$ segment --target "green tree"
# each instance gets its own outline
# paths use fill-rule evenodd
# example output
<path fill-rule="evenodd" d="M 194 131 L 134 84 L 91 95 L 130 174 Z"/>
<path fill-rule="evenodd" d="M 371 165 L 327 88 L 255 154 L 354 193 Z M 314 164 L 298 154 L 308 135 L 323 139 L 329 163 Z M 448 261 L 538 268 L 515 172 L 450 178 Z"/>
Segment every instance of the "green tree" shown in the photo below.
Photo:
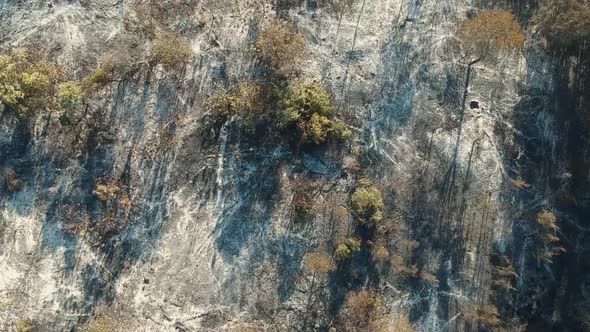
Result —
<path fill-rule="evenodd" d="M 79 103 L 82 97 L 82 89 L 80 85 L 76 82 L 72 81 L 68 81 L 63 83 L 58 86 L 58 98 L 60 105 L 63 110 L 71 110 L 75 108 Z"/>
<path fill-rule="evenodd" d="M 3 54 L 0 54 L 0 102 L 16 112 L 19 116 L 26 117 L 32 115 L 34 111 L 39 110 L 50 111 L 56 108 L 55 88 L 61 76 L 61 71 L 59 67 L 46 61 L 34 59 L 28 51 L 20 49 Z"/>
<path fill-rule="evenodd" d="M 380 222 L 382 219 L 382 209 L 384 206 L 380 190 L 369 182 L 361 181 L 360 185 L 356 188 L 351 197 L 351 203 L 352 209 L 360 224 L 369 225 Z"/>

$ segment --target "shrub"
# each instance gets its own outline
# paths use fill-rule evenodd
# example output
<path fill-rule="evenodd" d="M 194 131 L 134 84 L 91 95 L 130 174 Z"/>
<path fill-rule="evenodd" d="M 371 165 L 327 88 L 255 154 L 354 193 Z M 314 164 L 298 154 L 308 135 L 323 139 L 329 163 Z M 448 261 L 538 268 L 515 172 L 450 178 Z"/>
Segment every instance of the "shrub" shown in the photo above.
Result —
<path fill-rule="evenodd" d="M 361 243 L 359 239 L 351 236 L 346 239 L 343 243 L 338 244 L 335 251 L 335 255 L 337 259 L 341 260 L 349 258 L 352 252 L 359 251 Z"/>
<path fill-rule="evenodd" d="M 480 12 L 476 15 L 462 23 L 456 35 L 462 40 L 467 55 L 471 57 L 470 61 L 476 61 L 483 60 L 493 53 L 494 51 L 522 47 L 525 39 L 524 35 L 514 16 L 510 12 L 503 10 L 486 10 Z"/>
<path fill-rule="evenodd" d="M 26 117 L 32 114 L 32 112 L 38 109 L 48 111 L 55 109 L 55 87 L 60 77 L 61 72 L 60 68 L 46 61 L 34 59 L 28 51 L 24 50 L 15 50 L 4 54 L 0 54 L 0 102 L 12 109 L 20 116 Z"/>
<path fill-rule="evenodd" d="M 256 49 L 263 59 L 278 72 L 283 75 L 287 75 L 294 71 L 296 59 L 302 54 L 305 44 L 303 36 L 295 31 L 290 23 L 277 19 L 272 19 L 264 23 L 261 31 L 258 36 L 256 42 Z"/>
<path fill-rule="evenodd" d="M 352 195 L 351 200 L 352 209 L 357 217 L 358 221 L 362 224 L 368 225 L 380 222 L 382 219 L 382 209 L 384 205 L 383 202 L 380 190 L 373 185 L 363 184 L 356 188 L 356 189 Z"/>
<path fill-rule="evenodd" d="M 383 244 L 379 243 L 373 243 L 372 246 L 371 251 L 371 255 L 374 261 L 386 261 L 389 257 L 389 253 L 387 249 Z"/>
<path fill-rule="evenodd" d="M 350 133 L 344 124 L 331 118 L 333 111 L 332 101 L 330 96 L 326 90 L 320 85 L 316 83 L 294 83 L 289 86 L 280 103 L 280 107 L 275 119 L 275 124 L 279 129 L 283 129 L 293 123 L 297 123 L 300 134 L 300 140 L 304 143 L 323 144 L 329 136 L 342 140 L 349 137 Z"/>
<path fill-rule="evenodd" d="M 116 332 L 122 330 L 121 324 L 116 320 L 112 318 L 106 317 L 98 317 L 89 322 L 83 330 L 85 332 Z"/>
<path fill-rule="evenodd" d="M 15 319 L 14 325 L 17 332 L 30 332 L 31 330 L 30 324 L 29 324 L 27 320 L 23 319 L 17 319 L 16 321 Z"/>
<path fill-rule="evenodd" d="M 537 223 L 544 227 L 548 229 L 555 230 L 558 228 L 556 224 L 556 220 L 555 216 L 552 212 L 547 210 L 543 210 L 543 211 L 537 214 L 536 219 Z"/>
<path fill-rule="evenodd" d="M 336 268 L 334 263 L 332 259 L 327 255 L 323 252 L 319 251 L 315 251 L 317 252 L 306 253 L 303 259 L 305 269 L 309 272 L 313 273 L 324 274 L 332 271 Z"/>
<path fill-rule="evenodd" d="M 89 75 L 84 78 L 83 83 L 83 88 L 86 92 L 97 88 L 101 88 L 105 86 L 114 80 L 114 70 L 113 59 L 112 57 L 108 57 L 97 66 Z"/>
<path fill-rule="evenodd" d="M 373 320 L 382 304 L 382 300 L 375 291 L 363 289 L 355 292 L 350 292 L 346 295 L 345 304 L 350 321 L 361 325 L 362 326 Z"/>
<path fill-rule="evenodd" d="M 468 309 L 465 314 L 465 319 L 470 322 L 482 324 L 489 327 L 494 327 L 498 326 L 500 322 L 498 313 L 497 309 L 494 305 L 490 304 L 478 306 L 473 306 Z"/>
<path fill-rule="evenodd" d="M 117 184 L 113 182 L 107 182 L 103 183 L 97 183 L 92 193 L 102 202 L 105 203 L 117 198 L 121 190 Z"/>
<path fill-rule="evenodd" d="M 297 114 L 297 118 L 302 117 L 309 118 L 314 114 L 316 114 L 327 117 L 332 115 L 333 111 L 332 102 L 330 95 L 319 83 L 303 83 L 299 82 L 289 85 L 286 95 L 282 100 L 282 110 L 291 114 Z"/>
<path fill-rule="evenodd" d="M 264 93 L 264 88 L 252 82 L 240 82 L 234 90 L 229 91 L 223 90 L 208 98 L 206 104 L 207 109 L 216 116 L 226 119 L 236 114 L 240 114 L 247 117 L 253 113 L 258 113 L 263 109 Z"/>
<path fill-rule="evenodd" d="M 79 103 L 82 97 L 82 90 L 81 86 L 77 83 L 73 81 L 69 81 L 63 83 L 58 86 L 58 98 L 60 105 L 63 110 L 71 110 L 75 108 Z"/>
<path fill-rule="evenodd" d="M 332 121 L 326 117 L 318 114 L 313 114 L 309 120 L 309 121 L 301 123 L 302 139 L 305 142 L 311 142 L 315 144 L 319 144 L 323 143 L 326 139 L 332 127 Z"/>
<path fill-rule="evenodd" d="M 192 55 L 192 50 L 190 44 L 183 38 L 171 33 L 164 33 L 160 35 L 152 42 L 151 51 L 149 58 L 149 62 L 153 65 L 158 64 L 162 64 L 170 66 L 177 66 L 186 63 Z"/>
<path fill-rule="evenodd" d="M 2 170 L 2 174 L 4 178 L 4 189 L 8 192 L 15 192 L 21 189 L 22 185 L 22 180 L 19 179 L 16 173 L 13 168 L 7 167 Z"/>

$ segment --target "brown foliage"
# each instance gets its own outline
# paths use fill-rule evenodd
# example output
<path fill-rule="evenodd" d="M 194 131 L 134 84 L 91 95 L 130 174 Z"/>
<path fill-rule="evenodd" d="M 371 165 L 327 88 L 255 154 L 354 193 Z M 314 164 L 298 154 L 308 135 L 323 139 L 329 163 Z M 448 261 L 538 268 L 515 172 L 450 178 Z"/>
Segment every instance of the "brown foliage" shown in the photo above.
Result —
<path fill-rule="evenodd" d="M 294 27 L 289 23 L 285 21 L 277 19 L 272 19 L 264 23 L 262 30 L 259 34 L 256 41 L 256 48 L 262 58 L 266 60 L 270 66 L 277 70 L 280 74 L 287 75 L 291 73 L 295 70 L 295 65 L 297 58 L 299 58 L 304 50 L 305 44 L 303 36 L 295 31 Z"/>
<path fill-rule="evenodd" d="M 464 314 L 465 319 L 470 322 L 482 324 L 488 327 L 494 327 L 498 326 L 500 322 L 498 313 L 497 309 L 494 305 L 490 304 L 475 306 L 470 307 Z"/>
<path fill-rule="evenodd" d="M 522 47 L 525 39 L 524 35 L 514 16 L 510 12 L 503 10 L 486 10 L 478 13 L 478 14 L 462 23 L 458 30 L 457 35 L 463 42 L 465 50 L 471 61 L 478 60 L 482 60 L 489 56 L 493 51 Z"/>
<path fill-rule="evenodd" d="M 7 167 L 2 170 L 2 174 L 4 179 L 4 189 L 8 192 L 14 192 L 20 190 L 22 186 L 23 182 L 18 177 L 16 173 L 13 168 Z"/>
<path fill-rule="evenodd" d="M 351 291 L 346 295 L 345 304 L 349 319 L 354 325 L 365 326 L 379 314 L 379 310 L 382 304 L 382 301 L 378 294 L 374 291 L 369 289 L 365 289 L 358 291 Z"/>
<path fill-rule="evenodd" d="M 555 215 L 550 211 L 546 210 L 544 210 L 537 214 L 536 219 L 537 223 L 547 229 L 556 230 L 557 228 Z"/>
<path fill-rule="evenodd" d="M 192 54 L 191 46 L 187 40 L 173 33 L 167 32 L 158 35 L 154 41 L 153 39 L 150 56 L 150 63 L 153 65 L 158 64 L 162 64 L 170 66 L 177 66 L 186 63 L 190 58 Z"/>
<path fill-rule="evenodd" d="M 303 259 L 305 269 L 309 272 L 316 274 L 325 274 L 332 271 L 336 268 L 334 263 L 332 259 L 328 255 L 321 251 L 314 252 L 306 253 Z"/>

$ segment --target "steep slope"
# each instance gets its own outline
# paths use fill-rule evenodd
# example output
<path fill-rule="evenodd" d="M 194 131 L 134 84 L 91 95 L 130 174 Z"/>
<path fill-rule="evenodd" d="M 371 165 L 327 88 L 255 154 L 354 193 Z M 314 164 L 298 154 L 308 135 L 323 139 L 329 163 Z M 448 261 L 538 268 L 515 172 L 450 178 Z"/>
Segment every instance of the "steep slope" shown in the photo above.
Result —
<path fill-rule="evenodd" d="M 468 85 L 461 44 L 455 35 L 460 23 L 487 5 L 461 1 L 358 0 L 341 15 L 318 2 L 234 0 L 148 2 L 96 1 L 0 1 L 2 48 L 26 47 L 61 65 L 70 78 L 80 80 L 109 55 L 125 66 L 117 78 L 88 95 L 75 115 L 77 126 L 63 125 L 63 111 L 46 112 L 24 120 L 7 108 L 0 115 L 0 168 L 12 169 L 23 185 L 16 190 L 1 189 L 0 222 L 0 327 L 10 331 L 20 319 L 42 331 L 81 330 L 91 324 L 112 324 L 129 331 L 306 330 L 346 329 L 346 320 L 354 316 L 347 304 L 348 293 L 367 288 L 379 294 L 387 320 L 398 321 L 406 314 L 421 331 L 475 331 L 503 328 L 512 332 L 528 324 L 531 331 L 558 329 L 574 315 L 573 306 L 583 301 L 588 268 L 582 264 L 587 226 L 587 190 L 578 190 L 577 203 L 557 207 L 557 193 L 569 193 L 573 182 L 571 138 L 562 132 L 576 120 L 567 117 L 575 106 L 561 103 L 563 82 L 553 66 L 553 57 L 526 43 L 524 52 L 514 52 L 474 65 Z M 264 20 L 277 16 L 292 21 L 305 39 L 305 49 L 296 62 L 298 81 L 318 82 L 332 94 L 337 117 L 344 120 L 353 134 L 349 140 L 320 147 L 302 147 L 270 134 L 253 138 L 243 135 L 240 115 L 217 119 L 207 106 L 208 98 L 242 80 L 266 80 L 269 69 L 252 48 Z M 192 55 L 183 66 L 153 65 L 146 56 L 152 46 L 141 9 L 147 7 L 160 29 L 174 31 L 189 41 Z M 384 196 L 383 221 L 375 230 L 359 226 L 350 197 L 364 177 L 370 179 Z M 352 233 L 361 241 L 359 249 L 324 276 L 311 276 L 303 261 L 306 253 L 320 249 L 330 255 Z M 562 231 L 552 232 L 560 239 L 552 245 L 539 240 L 538 213 L 552 210 Z M 517 3 L 498 5 L 514 13 L 530 39 L 534 6 Z M 313 192 L 310 211 L 299 219 L 295 202 L 304 194 Z M 107 218 L 123 225 L 99 239 L 93 232 Z M 114 211 L 96 188 L 112 188 L 117 206 Z M 542 254 L 559 252 L 562 245 L 568 252 L 552 258 Z M 377 260 L 376 247 L 380 244 L 387 254 Z"/>

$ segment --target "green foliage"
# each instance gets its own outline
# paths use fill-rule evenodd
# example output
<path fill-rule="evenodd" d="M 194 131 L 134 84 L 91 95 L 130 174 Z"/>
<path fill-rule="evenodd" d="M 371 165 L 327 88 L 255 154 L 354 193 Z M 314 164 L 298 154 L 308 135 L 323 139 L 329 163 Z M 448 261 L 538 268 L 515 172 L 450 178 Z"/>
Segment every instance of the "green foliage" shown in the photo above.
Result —
<path fill-rule="evenodd" d="M 75 108 L 79 103 L 82 97 L 82 87 L 76 82 L 72 81 L 68 81 L 63 83 L 58 86 L 58 98 L 60 105 L 63 110 L 71 110 Z"/>
<path fill-rule="evenodd" d="M 515 18 L 510 12 L 503 10 L 486 10 L 480 12 L 473 17 L 462 23 L 458 30 L 457 35 L 462 41 L 467 55 L 473 60 L 483 60 L 496 51 L 522 47 L 524 43 L 525 37 Z"/>
<path fill-rule="evenodd" d="M 306 117 L 308 118 L 315 114 L 321 115 L 326 117 L 332 115 L 333 111 L 331 98 L 327 91 L 318 83 L 305 83 L 300 82 L 289 85 L 286 94 L 282 100 L 282 111 L 297 115 L 297 118 L 302 117 Z"/>
<path fill-rule="evenodd" d="M 282 97 L 280 103 L 280 108 L 276 115 L 275 124 L 279 129 L 283 129 L 287 127 L 291 124 L 296 123 L 300 133 L 302 142 L 307 143 L 312 143 L 318 145 L 324 143 L 328 137 L 332 137 L 342 140 L 348 138 L 351 134 L 344 124 L 336 120 L 330 118 L 333 113 L 333 108 L 331 98 L 327 91 L 320 85 L 316 83 L 296 83 L 289 85 L 286 92 Z"/>
<path fill-rule="evenodd" d="M 30 325 L 27 320 L 21 319 L 17 319 L 14 323 L 15 328 L 17 332 L 30 332 L 31 330 Z"/>
<path fill-rule="evenodd" d="M 108 57 L 95 68 L 83 81 L 83 90 L 88 91 L 98 88 L 102 88 L 114 80 L 114 66 L 112 57 Z"/>
<path fill-rule="evenodd" d="M 291 73 L 295 70 L 296 59 L 301 55 L 304 49 L 305 45 L 304 39 L 302 35 L 296 32 L 290 23 L 277 19 L 271 19 L 264 24 L 261 31 L 258 36 L 256 42 L 256 49 L 263 59 L 278 72 L 283 75 L 287 75 Z"/>
<path fill-rule="evenodd" d="M 380 190 L 373 185 L 365 182 L 361 182 L 352 195 L 351 200 L 352 209 L 361 224 L 367 225 L 377 223 L 382 220 L 382 209 L 384 205 Z"/>
<path fill-rule="evenodd" d="M 345 241 L 341 243 L 336 247 L 335 254 L 336 258 L 340 260 L 349 258 L 352 252 L 360 251 L 360 247 L 361 243 L 359 239 L 353 236 L 351 236 L 343 240 Z"/>
<path fill-rule="evenodd" d="M 4 54 L 0 54 L 0 102 L 17 112 L 18 115 L 24 117 L 30 116 L 36 110 L 41 110 L 50 111 L 56 108 L 55 87 L 59 80 L 61 71 L 57 66 L 45 61 L 34 59 L 28 51 L 24 50 L 15 50 Z"/>
<path fill-rule="evenodd" d="M 192 50 L 188 41 L 172 33 L 161 33 L 154 41 L 153 39 L 149 60 L 152 65 L 158 64 L 162 64 L 170 66 L 177 66 L 186 63 L 190 58 L 192 54 Z"/>
<path fill-rule="evenodd" d="M 579 49 L 586 41 L 590 39 L 590 6 L 575 0 L 563 0 L 552 2 L 540 10 L 540 23 L 541 33 L 554 47 L 558 47 L 573 50 Z"/>
<path fill-rule="evenodd" d="M 265 97 L 263 93 L 263 88 L 255 83 L 249 82 L 240 82 L 235 89 L 230 91 L 224 90 L 221 91 L 208 98 L 206 105 L 207 109 L 216 116 L 226 119 L 236 114 L 247 116 L 252 113 L 256 113 L 260 114 L 263 107 L 262 103 Z"/>

